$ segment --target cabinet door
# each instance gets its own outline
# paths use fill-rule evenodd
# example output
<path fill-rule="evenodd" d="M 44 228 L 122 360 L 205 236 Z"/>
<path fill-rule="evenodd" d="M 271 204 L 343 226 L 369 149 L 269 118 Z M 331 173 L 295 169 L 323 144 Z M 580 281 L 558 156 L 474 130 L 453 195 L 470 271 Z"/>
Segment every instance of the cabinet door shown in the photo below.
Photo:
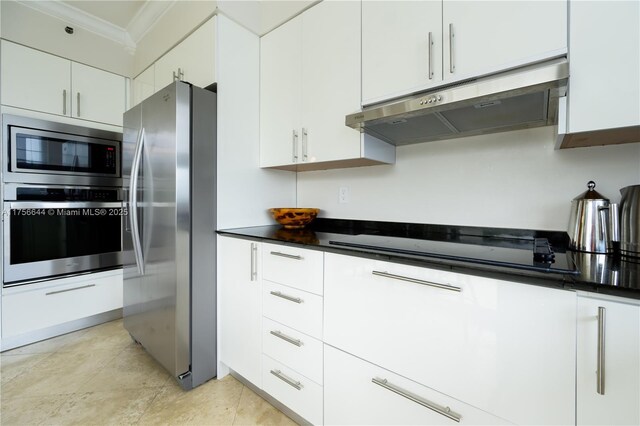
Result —
<path fill-rule="evenodd" d="M 1 68 L 0 76 L 1 82 L 2 104 L 59 115 L 70 115 L 71 82 L 71 61 L 2 40 L 1 45 Z"/>
<path fill-rule="evenodd" d="M 180 43 L 160 58 L 155 64 L 155 92 L 170 84 L 176 79 L 188 82 L 198 87 L 205 87 L 216 82 L 215 67 L 215 48 L 216 18 L 214 17 L 205 23 Z"/>
<path fill-rule="evenodd" d="M 569 90 L 569 131 L 573 133 L 596 130 L 640 125 L 640 3 L 636 1 L 573 1 L 571 5 L 570 24 L 570 71 L 571 75 Z"/>
<path fill-rule="evenodd" d="M 535 1 L 518 0 L 510 1 L 471 1 L 443 0 L 444 79 L 456 79 L 479 75 L 563 54 L 567 51 L 567 0 Z M 452 35 L 449 28 L 453 29 Z"/>
<path fill-rule="evenodd" d="M 345 116 L 360 109 L 361 90 L 360 45 L 360 2 L 329 2 L 320 3 L 307 11 L 302 15 L 302 132 L 301 136 L 302 162 L 317 162 L 356 158 L 360 157 L 360 134 L 345 125 Z"/>
<path fill-rule="evenodd" d="M 300 142 L 301 138 L 300 112 L 301 92 L 301 49 L 302 17 L 298 16 L 269 33 L 261 38 L 260 81 L 260 163 L 261 167 L 270 167 L 291 164 L 295 164 L 301 156 Z"/>
<path fill-rule="evenodd" d="M 640 424 L 640 306 L 584 297 L 579 297 L 578 301 L 577 326 L 577 425 L 597 425 Z M 603 359 L 603 392 L 599 395 L 597 386 L 599 359 Z M 599 358 L 598 341 L 599 336 L 603 339 L 604 357 Z M 599 318 L 599 311 L 604 314 Z M 603 329 L 599 327 L 601 320 Z"/>
<path fill-rule="evenodd" d="M 155 82 L 154 79 L 154 66 L 153 64 L 142 73 L 140 74 L 133 80 L 133 93 L 132 106 L 135 106 L 154 93 Z"/>
<path fill-rule="evenodd" d="M 477 409 L 443 394 L 329 346 L 324 344 L 324 367 L 325 375 L 324 398 L 324 414 L 325 424 L 332 425 L 364 424 L 369 425 L 491 425 L 511 424 L 504 420 Z M 444 413 L 448 408 L 450 412 Z"/>
<path fill-rule="evenodd" d="M 220 343 L 221 361 L 255 385 L 261 388 L 261 320 L 262 316 L 261 303 L 260 265 L 259 260 L 260 244 L 246 240 L 224 237 L 218 237 L 218 244 L 219 285 L 221 301 L 219 318 L 221 334 Z"/>
<path fill-rule="evenodd" d="M 426 1 L 362 1 L 362 103 L 366 104 L 425 88 L 442 80 L 442 0 L 428 0 Z M 429 43 L 430 39 L 432 43 L 430 50 Z"/>
<path fill-rule="evenodd" d="M 575 325 L 576 293 L 435 270 L 325 253 L 324 314 L 324 342 L 466 403 L 515 423 L 568 424 L 575 422 Z"/>
<path fill-rule="evenodd" d="M 122 126 L 126 103 L 125 78 L 121 76 L 81 64 L 72 62 L 72 117 Z"/>

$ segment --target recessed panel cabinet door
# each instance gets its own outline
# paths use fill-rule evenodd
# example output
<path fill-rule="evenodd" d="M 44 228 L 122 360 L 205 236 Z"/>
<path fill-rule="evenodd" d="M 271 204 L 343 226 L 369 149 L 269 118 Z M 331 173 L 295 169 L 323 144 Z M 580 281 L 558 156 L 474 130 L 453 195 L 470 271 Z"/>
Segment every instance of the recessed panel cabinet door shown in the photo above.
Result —
<path fill-rule="evenodd" d="M 454 79 L 491 72 L 566 53 L 567 45 L 567 0 L 535 1 L 516 0 L 512 1 L 469 1 L 443 0 L 444 80 Z"/>
<path fill-rule="evenodd" d="M 403 94 L 441 82 L 442 76 L 442 0 L 433 0 L 429 1 L 362 1 L 362 98 L 364 104 Z"/>
<path fill-rule="evenodd" d="M 267 34 L 261 38 L 260 85 L 260 163 L 261 167 L 295 164 L 301 156 L 300 136 L 301 130 L 301 81 L 302 17 L 298 16 L 280 27 Z"/>
<path fill-rule="evenodd" d="M 640 425 L 640 306 L 636 305 L 583 297 L 579 297 L 577 317 L 577 425 Z M 599 351 L 599 342 L 603 344 Z M 597 386 L 600 378 L 601 386 Z"/>
<path fill-rule="evenodd" d="M 155 65 L 152 65 L 134 79 L 133 80 L 133 88 L 132 107 L 138 104 L 150 96 L 155 93 L 154 86 L 155 88 L 154 77 L 154 69 Z"/>
<path fill-rule="evenodd" d="M 345 125 L 345 116 L 360 109 L 361 80 L 360 53 L 360 2 L 346 1 L 328 2 L 320 3 L 302 14 L 302 118 L 301 143 L 303 163 L 337 160 L 360 157 L 360 133 Z"/>
<path fill-rule="evenodd" d="M 59 115 L 70 115 L 71 82 L 71 61 L 62 58 L 2 40 L 1 45 L 1 67 L 0 74 L 1 82 L 2 104 Z M 121 90 L 124 94 L 124 83 Z"/>
<path fill-rule="evenodd" d="M 72 116 L 81 119 L 112 124 L 119 126 L 123 126 L 123 115 L 126 106 L 125 85 L 125 78 L 121 76 L 81 64 L 72 62 L 72 87 L 73 91 L 72 102 Z"/>

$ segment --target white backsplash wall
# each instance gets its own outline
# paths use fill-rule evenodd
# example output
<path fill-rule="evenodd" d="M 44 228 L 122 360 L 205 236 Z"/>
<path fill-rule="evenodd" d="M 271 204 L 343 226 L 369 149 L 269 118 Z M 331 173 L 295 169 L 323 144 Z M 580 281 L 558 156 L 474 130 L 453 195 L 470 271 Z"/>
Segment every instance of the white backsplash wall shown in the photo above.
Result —
<path fill-rule="evenodd" d="M 618 203 L 620 199 L 619 188 L 640 183 L 640 143 L 554 151 L 556 127 L 548 127 L 419 144 L 397 148 L 397 161 L 395 165 L 366 167 L 297 173 L 297 199 L 299 207 L 316 207 L 321 209 L 320 217 L 440 224 L 553 230 L 566 230 L 571 200 L 584 191 L 589 180 L 594 180 L 600 193 Z M 339 204 L 338 199 L 339 187 L 349 187 L 348 203 Z"/>

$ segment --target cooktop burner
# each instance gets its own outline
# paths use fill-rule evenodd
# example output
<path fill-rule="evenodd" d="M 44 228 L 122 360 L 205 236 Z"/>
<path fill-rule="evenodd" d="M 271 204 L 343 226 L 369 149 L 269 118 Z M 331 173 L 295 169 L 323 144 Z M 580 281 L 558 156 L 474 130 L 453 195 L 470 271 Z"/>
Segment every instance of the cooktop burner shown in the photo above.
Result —
<path fill-rule="evenodd" d="M 431 240 L 360 234 L 342 239 L 329 241 L 330 244 L 347 248 L 357 248 L 395 253 L 430 258 L 445 259 L 547 273 L 568 274 L 579 274 L 573 261 L 564 253 L 554 253 L 551 247 L 546 239 L 505 241 L 504 239 L 496 240 L 494 246 L 489 238 L 473 237 L 464 237 L 469 243 L 449 241 Z"/>

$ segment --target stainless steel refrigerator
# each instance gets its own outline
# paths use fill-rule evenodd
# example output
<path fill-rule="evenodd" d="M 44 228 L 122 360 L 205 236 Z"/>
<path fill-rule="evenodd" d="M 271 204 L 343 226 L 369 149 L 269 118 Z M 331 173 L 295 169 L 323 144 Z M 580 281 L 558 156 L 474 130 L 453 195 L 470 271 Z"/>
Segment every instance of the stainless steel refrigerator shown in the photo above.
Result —
<path fill-rule="evenodd" d="M 123 151 L 123 179 L 127 213 L 123 222 L 124 301 L 124 326 L 136 341 L 188 390 L 216 376 L 216 254 L 215 250 L 216 204 L 216 93 L 178 81 L 159 91 L 124 114 Z"/>

